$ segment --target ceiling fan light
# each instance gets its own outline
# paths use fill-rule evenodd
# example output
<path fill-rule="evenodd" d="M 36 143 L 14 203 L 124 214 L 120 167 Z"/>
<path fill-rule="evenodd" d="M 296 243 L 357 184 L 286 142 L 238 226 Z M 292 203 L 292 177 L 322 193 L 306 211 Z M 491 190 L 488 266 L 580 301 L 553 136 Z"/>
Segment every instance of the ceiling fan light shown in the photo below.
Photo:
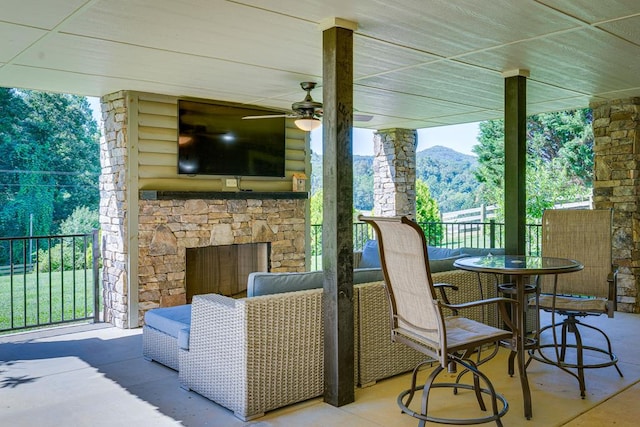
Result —
<path fill-rule="evenodd" d="M 320 120 L 316 118 L 303 118 L 295 120 L 295 122 L 296 126 L 300 129 L 304 131 L 311 131 L 319 127 L 321 124 Z"/>

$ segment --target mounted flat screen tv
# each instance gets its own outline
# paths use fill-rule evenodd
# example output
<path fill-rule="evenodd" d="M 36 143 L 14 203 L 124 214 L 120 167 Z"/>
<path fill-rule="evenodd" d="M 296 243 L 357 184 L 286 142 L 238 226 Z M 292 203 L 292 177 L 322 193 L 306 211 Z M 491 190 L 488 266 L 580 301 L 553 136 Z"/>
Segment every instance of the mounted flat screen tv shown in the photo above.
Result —
<path fill-rule="evenodd" d="M 246 116 L 256 116 L 280 113 L 261 109 L 179 100 L 178 105 L 178 173 L 192 175 L 250 176 L 255 177 L 285 177 L 285 117 L 247 120 L 241 119 Z"/>

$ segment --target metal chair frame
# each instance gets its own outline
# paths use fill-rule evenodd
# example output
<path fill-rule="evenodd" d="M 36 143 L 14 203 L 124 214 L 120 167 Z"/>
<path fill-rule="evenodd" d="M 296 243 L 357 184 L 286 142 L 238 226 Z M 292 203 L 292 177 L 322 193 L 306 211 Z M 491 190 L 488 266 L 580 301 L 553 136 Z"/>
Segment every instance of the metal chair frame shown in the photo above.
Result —
<path fill-rule="evenodd" d="M 614 366 L 620 377 L 624 377 L 618 365 L 618 359 L 613 351 L 610 339 L 602 329 L 582 322 L 578 318 L 606 314 L 612 319 L 616 306 L 617 270 L 611 261 L 611 249 L 605 247 L 609 254 L 609 262 L 611 270 L 606 279 L 606 295 L 585 288 L 583 292 L 574 287 L 567 292 L 560 281 L 558 275 L 554 276 L 553 283 L 541 294 L 550 296 L 545 304 L 540 303 L 541 292 L 539 286 L 534 303 L 538 308 L 551 313 L 551 324 L 544 326 L 537 331 L 538 342 L 545 331 L 551 330 L 553 339 L 551 343 L 540 344 L 534 349 L 529 350 L 529 358 L 548 364 L 555 365 L 578 380 L 581 398 L 586 396 L 585 370 Z M 547 210 L 543 215 L 543 235 L 542 252 L 543 256 L 561 256 L 565 258 L 577 259 L 588 269 L 591 259 L 579 259 L 589 248 L 588 238 L 584 242 L 580 236 L 562 247 L 552 246 L 562 239 L 552 234 L 558 232 L 558 225 L 553 221 L 566 221 L 571 217 L 580 222 L 583 233 L 601 232 L 595 240 L 606 246 L 611 246 L 612 211 L 608 210 Z M 598 332 L 604 340 L 603 346 L 585 345 L 580 331 L 583 327 Z M 603 362 L 585 362 L 585 354 L 607 355 Z M 605 308 L 601 309 L 585 306 L 598 298 L 606 299 Z M 601 228 L 591 222 L 589 216 L 593 216 L 595 221 L 602 221 Z M 572 351 L 574 355 L 573 361 L 568 361 L 567 354 Z M 568 340 L 569 333 L 574 336 L 574 343 Z M 556 320 L 556 315 L 564 316 L 563 320 Z M 544 349 L 553 349 L 550 354 Z M 558 329 L 560 329 L 560 338 L 558 338 Z"/>
<path fill-rule="evenodd" d="M 513 338 L 514 328 L 509 320 L 510 331 L 496 328 L 459 316 L 467 308 L 488 305 L 497 305 L 504 319 L 508 319 L 506 304 L 514 304 L 513 300 L 506 298 L 493 298 L 461 304 L 449 304 L 443 289 L 451 285 L 433 283 L 429 267 L 426 241 L 423 232 L 416 223 L 405 217 L 367 217 L 359 216 L 360 220 L 369 223 L 376 232 L 379 242 L 380 256 L 390 308 L 390 317 L 393 341 L 407 345 L 425 354 L 430 358 L 414 367 L 410 388 L 401 392 L 397 399 L 397 403 L 403 412 L 418 419 L 421 427 L 427 422 L 464 425 L 494 422 L 502 427 L 501 418 L 507 413 L 509 406 L 504 396 L 496 392 L 489 378 L 479 370 L 478 366 L 497 355 L 500 340 Z M 480 410 L 488 411 L 482 395 L 490 397 L 490 410 L 486 416 L 474 418 L 444 418 L 429 415 L 429 391 L 435 388 L 449 388 L 457 395 L 459 389 L 473 390 Z M 436 378 L 446 369 L 451 373 L 457 372 L 457 364 L 464 368 L 457 376 L 455 382 L 436 382 Z M 422 368 L 438 363 L 422 386 L 417 384 L 417 375 Z M 408 407 L 419 390 L 423 390 L 420 413 Z M 475 336 L 462 340 L 455 337 L 456 328 L 462 328 L 466 331 L 476 331 Z M 472 373 L 473 384 L 461 383 L 461 378 L 468 372 Z M 482 358 L 482 351 L 489 346 L 493 346 L 490 353 Z M 414 306 L 419 313 L 406 311 L 407 304 Z M 393 265 L 393 261 L 402 261 L 402 265 Z M 473 353 L 477 353 L 476 362 L 471 359 Z M 428 319 L 422 323 L 415 319 Z M 445 312 L 454 314 L 446 317 Z M 413 295 L 408 302 L 407 295 Z"/>

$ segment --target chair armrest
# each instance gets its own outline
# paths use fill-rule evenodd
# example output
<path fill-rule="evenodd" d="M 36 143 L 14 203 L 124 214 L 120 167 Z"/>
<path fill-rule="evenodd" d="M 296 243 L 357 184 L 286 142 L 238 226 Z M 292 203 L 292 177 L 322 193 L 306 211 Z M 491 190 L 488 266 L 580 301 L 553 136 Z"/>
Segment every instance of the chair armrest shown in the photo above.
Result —
<path fill-rule="evenodd" d="M 456 285 L 451 284 L 447 283 L 435 283 L 434 286 L 437 289 L 441 289 L 442 292 L 444 292 L 444 288 L 449 288 L 454 290 L 457 291 L 459 290 L 459 287 Z"/>
<path fill-rule="evenodd" d="M 446 292 L 445 291 L 446 288 L 456 291 L 460 290 L 458 286 L 446 283 L 436 283 L 435 285 L 434 283 L 434 288 L 440 291 L 440 292 L 442 299 L 446 305 L 450 305 L 450 302 Z M 453 309 L 452 310 L 454 315 L 458 314 L 457 310 Z"/>
<path fill-rule="evenodd" d="M 503 277 L 485 273 L 477 273 L 461 270 L 452 270 L 432 274 L 433 281 L 439 284 L 445 283 L 458 289 L 456 292 L 450 292 L 448 287 L 441 289 L 446 291 L 447 299 L 442 299 L 445 303 L 453 305 L 495 297 L 498 295 L 497 290 L 498 281 Z M 496 310 L 490 310 L 482 306 L 476 306 L 465 313 L 466 317 L 498 328 L 502 323 L 496 314 Z"/>
<path fill-rule="evenodd" d="M 456 313 L 460 310 L 468 309 L 470 308 L 494 304 L 498 304 L 503 320 L 512 331 L 516 330 L 515 324 L 511 322 L 510 316 L 506 310 L 506 303 L 518 305 L 518 301 L 514 299 L 502 297 L 496 297 L 459 304 L 452 304 L 439 303 L 440 307 L 445 307 Z"/>
<path fill-rule="evenodd" d="M 507 303 L 518 304 L 518 301 L 509 298 L 501 297 L 495 297 L 487 299 L 483 300 L 479 300 L 460 304 L 451 304 L 439 303 L 443 306 L 452 309 L 463 309 L 470 308 L 478 306 L 486 305 L 500 303 Z"/>

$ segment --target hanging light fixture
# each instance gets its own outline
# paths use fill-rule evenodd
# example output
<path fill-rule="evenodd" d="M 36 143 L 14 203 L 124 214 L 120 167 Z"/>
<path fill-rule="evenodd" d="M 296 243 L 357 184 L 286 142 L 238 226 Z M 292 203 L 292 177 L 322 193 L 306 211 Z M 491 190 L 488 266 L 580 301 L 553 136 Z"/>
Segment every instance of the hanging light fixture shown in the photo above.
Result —
<path fill-rule="evenodd" d="M 295 125 L 300 129 L 308 132 L 313 130 L 317 128 L 321 125 L 321 121 L 319 119 L 312 117 L 302 117 L 304 118 L 296 119 L 295 121 Z"/>

